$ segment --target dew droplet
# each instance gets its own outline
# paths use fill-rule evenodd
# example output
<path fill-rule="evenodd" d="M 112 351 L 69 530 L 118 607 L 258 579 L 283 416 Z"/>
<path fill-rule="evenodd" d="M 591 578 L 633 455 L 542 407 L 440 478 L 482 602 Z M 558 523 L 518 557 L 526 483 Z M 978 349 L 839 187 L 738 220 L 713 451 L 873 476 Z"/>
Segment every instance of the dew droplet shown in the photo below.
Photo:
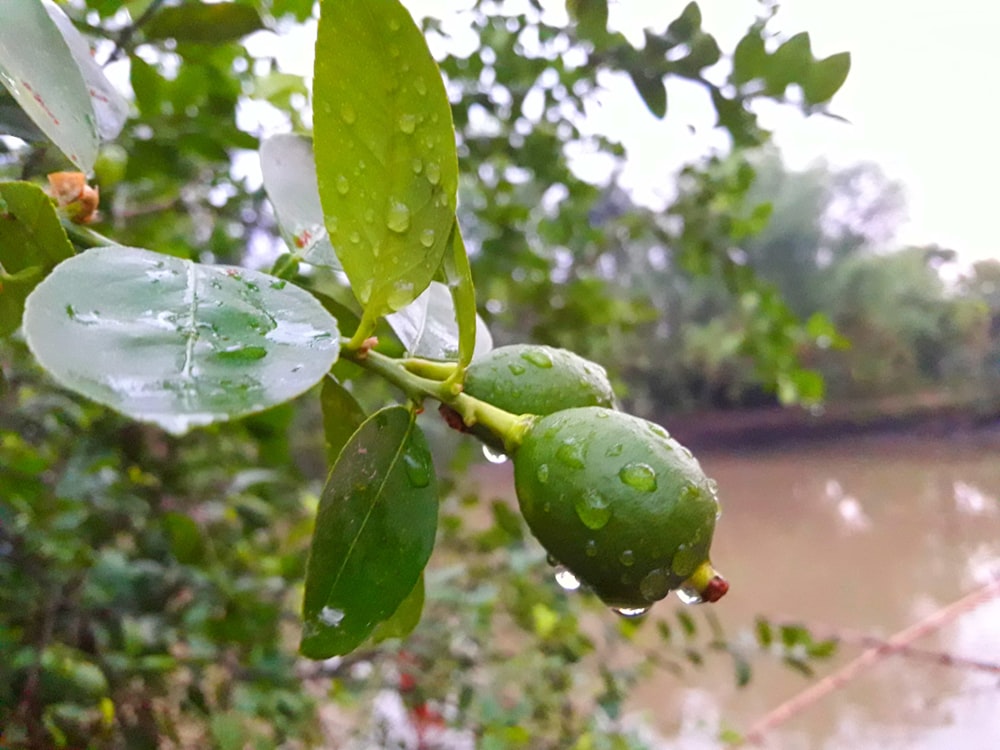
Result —
<path fill-rule="evenodd" d="M 612 607 L 612 611 L 618 615 L 627 618 L 636 618 L 646 614 L 650 609 L 647 607 L 630 608 L 622 607 L 620 608 L 616 607 Z"/>
<path fill-rule="evenodd" d="M 346 103 L 342 105 L 340 112 L 343 121 L 348 124 L 353 124 L 356 119 L 356 115 L 355 111 L 351 105 Z"/>
<path fill-rule="evenodd" d="M 428 248 L 433 246 L 435 238 L 435 231 L 429 228 L 422 231 L 420 237 L 420 242 L 423 247 Z"/>
<path fill-rule="evenodd" d="M 400 131 L 406 134 L 411 134 L 414 132 L 416 124 L 416 118 L 413 114 L 405 113 L 399 117 L 398 124 Z"/>
<path fill-rule="evenodd" d="M 270 288 L 276 290 L 284 289 L 287 283 L 285 280 L 275 280 L 270 283 Z"/>
<path fill-rule="evenodd" d="M 574 508 L 578 516 L 585 526 L 593 530 L 597 530 L 604 527 L 608 522 L 613 513 L 606 498 L 594 489 L 590 488 L 578 495 L 574 502 Z"/>
<path fill-rule="evenodd" d="M 394 199 L 390 199 L 390 203 L 386 218 L 386 225 L 392 232 L 401 233 L 407 231 L 410 225 L 410 209 L 403 203 Z"/>
<path fill-rule="evenodd" d="M 551 369 L 553 365 L 552 357 L 543 350 L 530 350 L 521 354 L 521 358 L 542 369 Z"/>
<path fill-rule="evenodd" d="M 391 31 L 398 31 L 400 28 L 400 22 L 396 19 L 389 19 L 388 25 Z"/>
<path fill-rule="evenodd" d="M 598 546 L 595 540 L 591 539 L 586 542 L 584 550 L 587 557 L 596 557 L 598 553 Z"/>
<path fill-rule="evenodd" d="M 546 464 L 541 464 L 538 468 L 536 472 L 536 476 L 539 482 L 543 484 L 547 483 L 549 478 L 549 466 Z"/>
<path fill-rule="evenodd" d="M 436 185 L 439 183 L 441 176 L 441 172 L 440 165 L 435 162 L 430 162 L 426 164 L 426 176 L 428 180 L 432 185 Z"/>
<path fill-rule="evenodd" d="M 635 561 L 635 556 L 633 550 L 625 550 L 619 555 L 619 560 L 621 564 L 627 567 L 634 565 Z"/>
<path fill-rule="evenodd" d="M 702 561 L 702 554 L 696 547 L 690 547 L 686 544 L 682 544 L 677 549 L 671 562 L 671 571 L 677 576 L 685 578 L 691 575 Z"/>
<path fill-rule="evenodd" d="M 563 589 L 567 591 L 574 591 L 580 588 L 581 583 L 577 577 L 566 568 L 559 566 L 555 573 L 555 579 L 557 584 Z"/>
<path fill-rule="evenodd" d="M 508 460 L 508 456 L 504 453 L 496 451 L 488 446 L 484 445 L 482 451 L 485 458 L 490 462 L 496 464 L 500 464 L 504 463 Z"/>
<path fill-rule="evenodd" d="M 650 572 L 640 581 L 639 588 L 643 597 L 650 601 L 657 601 L 666 597 L 670 593 L 669 583 L 670 577 L 665 569 L 655 569 Z"/>
<path fill-rule="evenodd" d="M 513 375 L 517 376 L 522 375 L 526 371 L 524 366 L 516 363 L 509 363 L 508 368 Z"/>
<path fill-rule="evenodd" d="M 556 457 L 564 464 L 572 468 L 581 469 L 585 467 L 585 460 L 583 448 L 575 439 L 570 439 L 563 442 L 556 451 Z"/>
<path fill-rule="evenodd" d="M 422 160 L 418 158 L 414 158 L 411 163 L 412 170 L 415 175 L 419 175 L 423 170 L 423 164 Z"/>
<path fill-rule="evenodd" d="M 391 309 L 396 310 L 403 308 L 413 300 L 415 296 L 413 293 L 413 282 L 396 282 L 387 298 L 387 303 Z"/>
<path fill-rule="evenodd" d="M 374 209 L 369 208 L 364 211 L 364 218 L 365 222 L 370 224 L 374 222 L 375 214 Z"/>
<path fill-rule="evenodd" d="M 338 193 L 342 195 L 346 195 L 349 191 L 350 187 L 349 182 L 347 177 L 343 175 L 339 175 L 336 180 L 336 189 Z"/>
<path fill-rule="evenodd" d="M 665 439 L 669 439 L 669 435 L 668 431 L 661 426 L 655 423 L 651 422 L 647 422 L 646 425 L 648 430 L 653 434 L 658 437 Z"/>
<path fill-rule="evenodd" d="M 605 453 L 606 456 L 611 457 L 616 457 L 621 455 L 624 449 L 623 443 L 616 443 L 608 448 Z"/>
<path fill-rule="evenodd" d="M 361 238 L 359 233 L 355 231 L 350 234 L 349 239 L 351 243 L 356 244 L 360 243 Z"/>
<path fill-rule="evenodd" d="M 333 608 L 324 606 L 320 612 L 318 618 L 321 623 L 329 627 L 337 627 L 344 618 L 345 614 L 343 610 Z"/>
<path fill-rule="evenodd" d="M 639 462 L 630 462 L 621 468 L 619 472 L 619 476 L 622 482 L 631 487 L 640 491 L 647 492 L 654 492 L 657 488 L 656 474 L 653 468 L 647 464 Z"/>
<path fill-rule="evenodd" d="M 430 468 L 425 460 L 410 453 L 405 453 L 403 457 L 403 461 L 406 473 L 411 485 L 416 488 L 422 488 L 427 487 L 430 483 L 431 475 Z"/>
<path fill-rule="evenodd" d="M 418 94 L 422 96 L 427 94 L 427 89 L 426 84 L 423 78 L 418 76 L 413 80 L 413 84 L 414 88 Z"/>
<path fill-rule="evenodd" d="M 675 593 L 680 601 L 685 604 L 701 604 L 704 600 L 698 591 L 692 587 L 683 587 L 676 590 Z"/>

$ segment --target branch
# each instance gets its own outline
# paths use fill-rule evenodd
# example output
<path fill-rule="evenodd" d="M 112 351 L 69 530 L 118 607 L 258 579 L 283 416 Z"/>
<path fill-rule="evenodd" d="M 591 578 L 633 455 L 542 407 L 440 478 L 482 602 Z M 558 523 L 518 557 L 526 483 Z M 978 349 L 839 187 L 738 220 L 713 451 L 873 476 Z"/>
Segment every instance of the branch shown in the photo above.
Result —
<path fill-rule="evenodd" d="M 163 3 L 165 0 L 152 0 L 143 13 L 131 24 L 123 29 L 119 35 L 114 48 L 104 64 L 105 66 L 119 59 L 131 42 L 134 35 L 144 24 L 148 22 Z"/>
<path fill-rule="evenodd" d="M 760 745 L 766 734 L 828 695 L 841 688 L 886 657 L 909 648 L 911 643 L 941 628 L 966 613 L 1000 595 L 1000 578 L 941 609 L 917 623 L 897 633 L 876 647 L 868 649 L 855 659 L 766 714 L 754 724 L 741 740 L 730 745 L 735 746 L 746 744 Z"/>

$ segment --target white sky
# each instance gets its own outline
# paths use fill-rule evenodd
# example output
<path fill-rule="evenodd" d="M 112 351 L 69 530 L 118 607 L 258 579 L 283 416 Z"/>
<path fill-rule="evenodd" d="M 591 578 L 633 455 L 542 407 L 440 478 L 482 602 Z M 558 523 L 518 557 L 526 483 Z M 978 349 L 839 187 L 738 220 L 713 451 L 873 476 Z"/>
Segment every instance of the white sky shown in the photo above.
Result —
<path fill-rule="evenodd" d="M 1000 145 L 1000 99 L 996 93 L 1000 64 L 1000 1 L 982 0 L 783 0 L 771 28 L 789 36 L 803 30 L 811 34 L 813 53 L 820 57 L 846 50 L 852 53 L 852 70 L 845 85 L 833 100 L 833 111 L 850 120 L 850 124 L 818 116 L 803 118 L 790 107 L 769 107 L 759 113 L 792 167 L 801 167 L 821 158 L 838 167 L 866 160 L 876 162 L 890 178 L 904 183 L 909 214 L 897 240 L 900 244 L 939 244 L 959 251 L 966 260 L 1000 256 L 995 220 L 1000 211 Z M 669 108 L 665 122 L 651 117 L 628 81 L 611 85 L 590 113 L 587 127 L 606 132 L 622 140 L 631 158 L 622 180 L 650 203 L 661 202 L 670 196 L 676 168 L 726 141 L 724 135 L 711 127 L 714 119 L 704 92 L 682 82 L 668 86 Z M 732 50 L 761 7 L 753 0 L 700 0 L 705 29 L 716 36 L 723 50 Z M 631 36 L 646 26 L 661 29 L 686 5 L 685 0 L 610 0 L 612 24 Z M 468 0 L 404 0 L 413 13 L 445 17 L 454 10 L 468 7 Z M 298 52 L 284 69 L 309 74 L 314 25 L 289 45 Z M 565 18 L 563 0 L 546 0 L 556 19 Z"/>

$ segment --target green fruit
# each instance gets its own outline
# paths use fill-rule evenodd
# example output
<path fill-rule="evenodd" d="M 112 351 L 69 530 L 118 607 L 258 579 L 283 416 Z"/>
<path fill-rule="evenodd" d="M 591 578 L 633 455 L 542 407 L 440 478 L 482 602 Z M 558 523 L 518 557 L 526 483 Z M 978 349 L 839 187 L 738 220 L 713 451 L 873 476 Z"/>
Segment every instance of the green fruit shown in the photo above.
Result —
<path fill-rule="evenodd" d="M 464 389 L 467 394 L 514 414 L 549 414 L 569 408 L 588 406 L 614 407 L 614 396 L 604 368 L 567 350 L 537 345 L 512 345 L 494 349 L 471 364 L 467 370 Z"/>
<path fill-rule="evenodd" d="M 618 411 L 598 407 L 573 408 L 539 418 L 527 432 L 514 455 L 515 485 L 521 510 L 532 531 L 554 559 L 611 606 L 635 615 L 676 588 L 683 588 L 691 599 L 715 601 L 729 586 L 709 565 L 709 550 L 719 509 L 714 483 L 704 473 L 693 455 L 658 425 Z"/>

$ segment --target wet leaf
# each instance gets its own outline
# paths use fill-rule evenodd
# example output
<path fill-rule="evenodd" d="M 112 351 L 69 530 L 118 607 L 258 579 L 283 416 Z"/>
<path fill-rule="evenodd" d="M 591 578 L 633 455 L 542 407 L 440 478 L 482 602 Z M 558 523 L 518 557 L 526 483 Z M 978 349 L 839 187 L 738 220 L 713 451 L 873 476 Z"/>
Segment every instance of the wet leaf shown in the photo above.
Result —
<path fill-rule="evenodd" d="M 300 259 L 313 264 L 338 269 L 342 268 L 324 225 L 317 184 L 312 138 L 293 134 L 282 134 L 265 139 L 259 151 L 264 187 L 273 205 L 282 233 L 292 250 Z"/>
<path fill-rule="evenodd" d="M 424 573 L 420 574 L 416 585 L 403 601 L 391 617 L 377 625 L 372 636 L 374 643 L 379 643 L 390 638 L 404 638 L 410 634 L 419 623 L 423 609 L 425 597 Z"/>
<path fill-rule="evenodd" d="M 323 4 L 318 30 L 314 98 L 314 138 L 319 190 L 327 230 L 368 321 L 406 306 L 425 290 L 437 270 L 446 248 L 456 206 L 457 161 L 451 111 L 440 74 L 417 25 L 397 0 L 342 0 Z"/>
<path fill-rule="evenodd" d="M 412 591 L 432 551 L 436 529 L 438 504 L 435 475 L 427 441 L 415 423 L 415 415 L 402 406 L 390 406 L 369 417 L 343 449 L 323 491 L 307 567 L 303 608 L 304 629 L 300 650 L 307 657 L 319 659 L 350 652 L 371 634 L 377 624 L 389 618 Z"/>
<path fill-rule="evenodd" d="M 461 342 L 452 294 L 447 286 L 439 282 L 432 282 L 427 290 L 412 303 L 398 312 L 387 315 L 386 321 L 396 334 L 409 355 L 433 359 L 458 359 Z M 476 315 L 473 308 L 475 335 L 473 356 L 482 356 L 492 349 L 492 338 L 483 320 Z"/>
<path fill-rule="evenodd" d="M 43 190 L 35 184 L 23 182 L 0 182 L 0 336 L 7 336 L 21 325 L 25 300 L 34 287 L 60 262 L 73 255 L 73 248 L 61 224 L 53 204 Z"/>
<path fill-rule="evenodd" d="M 97 126 L 87 86 L 67 43 L 42 3 L 6 0 L 3 4 L 3 21 L 0 25 L 0 81 L 39 127 L 81 171 L 90 172 L 96 159 L 99 141 Z"/>
<path fill-rule="evenodd" d="M 343 447 L 368 416 L 352 394 L 331 376 L 324 379 L 320 398 L 322 411 L 327 460 L 331 465 L 335 463 Z"/>
<path fill-rule="evenodd" d="M 147 40 L 175 39 L 179 42 L 214 44 L 234 41 L 263 28 L 261 17 L 253 6 L 229 2 L 209 3 L 187 2 L 179 5 L 161 7 L 143 28 L 144 35 Z"/>
<path fill-rule="evenodd" d="M 318 382 L 338 357 L 339 337 L 335 321 L 310 294 L 280 279 L 241 268 L 204 265 L 144 250 L 117 246 L 92 249 L 60 264 L 28 297 L 24 318 L 25 335 L 35 357 L 62 385 L 139 420 L 154 422 L 171 433 L 182 434 L 193 427 L 244 416 L 289 400 Z"/>

